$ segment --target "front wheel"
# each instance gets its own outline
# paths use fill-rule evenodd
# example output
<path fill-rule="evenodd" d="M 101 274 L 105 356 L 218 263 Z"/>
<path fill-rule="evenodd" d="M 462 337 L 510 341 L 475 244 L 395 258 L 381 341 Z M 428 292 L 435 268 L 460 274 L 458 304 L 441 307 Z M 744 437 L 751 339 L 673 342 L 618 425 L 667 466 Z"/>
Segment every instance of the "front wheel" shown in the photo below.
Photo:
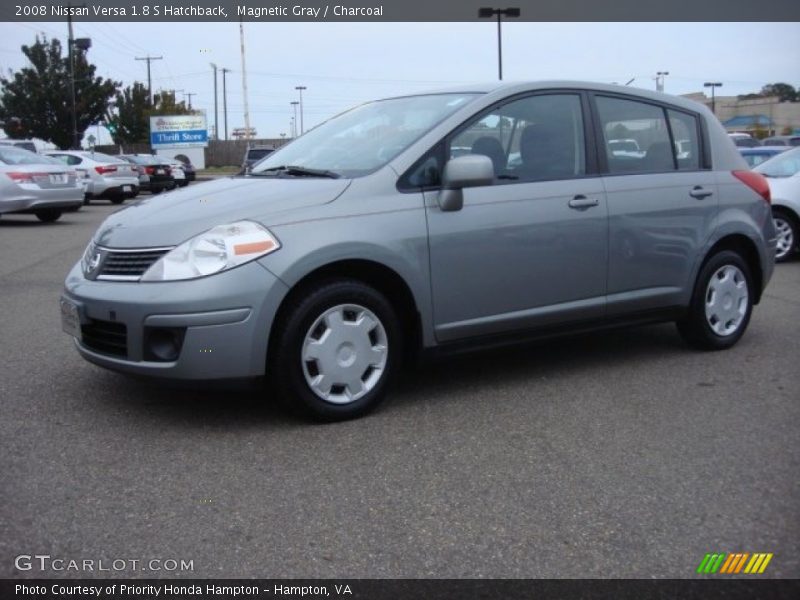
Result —
<path fill-rule="evenodd" d="M 719 350 L 731 347 L 741 338 L 748 325 L 752 310 L 753 294 L 752 279 L 749 267 L 738 253 L 726 250 L 714 255 L 703 267 L 697 280 L 688 313 L 685 318 L 677 322 L 678 329 L 683 338 L 692 346 L 704 350 Z"/>
<path fill-rule="evenodd" d="M 383 399 L 400 363 L 402 341 L 396 312 L 384 295 L 366 284 L 353 280 L 334 280 L 311 287 L 278 325 L 271 353 L 271 375 L 280 396 L 312 417 L 324 421 L 337 421 L 361 416 L 375 408 Z"/>

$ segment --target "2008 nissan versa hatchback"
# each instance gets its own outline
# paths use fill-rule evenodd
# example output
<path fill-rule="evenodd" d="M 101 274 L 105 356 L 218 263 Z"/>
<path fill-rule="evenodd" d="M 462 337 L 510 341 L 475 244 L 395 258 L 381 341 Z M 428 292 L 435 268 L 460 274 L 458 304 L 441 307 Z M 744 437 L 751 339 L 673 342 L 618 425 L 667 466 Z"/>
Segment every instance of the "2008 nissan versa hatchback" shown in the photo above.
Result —
<path fill-rule="evenodd" d="M 80 262 L 69 272 L 61 302 L 63 324 L 83 358 L 106 368 L 159 378 L 202 380 L 269 376 L 279 393 L 319 419 L 334 420 L 361 415 L 381 401 L 408 350 L 444 349 L 619 324 L 672 320 L 692 347 L 726 349 L 739 341 L 773 271 L 775 244 L 768 185 L 761 175 L 751 172 L 717 120 L 705 107 L 685 99 L 614 86 L 565 82 L 489 86 L 387 99 L 362 105 L 327 121 L 257 163 L 247 176 L 222 179 L 175 192 L 168 202 L 148 198 L 110 216 L 98 229 Z M 640 152 L 613 152 L 616 140 L 636 140 Z"/>

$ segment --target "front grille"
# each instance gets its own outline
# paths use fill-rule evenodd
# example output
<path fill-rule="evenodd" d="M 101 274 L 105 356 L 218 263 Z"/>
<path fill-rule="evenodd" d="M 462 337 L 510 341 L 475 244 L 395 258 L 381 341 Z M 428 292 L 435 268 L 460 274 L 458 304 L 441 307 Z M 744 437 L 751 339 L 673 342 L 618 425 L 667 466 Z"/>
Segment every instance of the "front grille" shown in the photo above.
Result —
<path fill-rule="evenodd" d="M 137 280 L 160 258 L 167 253 L 169 249 L 160 248 L 151 250 L 143 249 L 129 251 L 109 250 L 105 253 L 97 279 Z"/>
<path fill-rule="evenodd" d="M 90 319 L 90 322 L 81 326 L 81 342 L 87 347 L 99 353 L 127 358 L 127 332 L 126 325 L 121 323 Z"/>

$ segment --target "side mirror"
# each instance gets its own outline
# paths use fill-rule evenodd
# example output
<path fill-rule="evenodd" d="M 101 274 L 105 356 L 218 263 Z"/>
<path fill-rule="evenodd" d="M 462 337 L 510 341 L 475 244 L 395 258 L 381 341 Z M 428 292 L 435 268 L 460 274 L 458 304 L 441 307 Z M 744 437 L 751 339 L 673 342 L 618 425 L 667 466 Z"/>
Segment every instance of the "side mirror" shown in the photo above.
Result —
<path fill-rule="evenodd" d="M 471 154 L 453 158 L 446 163 L 442 176 L 442 188 L 438 196 L 438 203 L 442 212 L 459 211 L 463 206 L 462 188 L 491 185 L 494 180 L 494 165 L 488 156 Z"/>

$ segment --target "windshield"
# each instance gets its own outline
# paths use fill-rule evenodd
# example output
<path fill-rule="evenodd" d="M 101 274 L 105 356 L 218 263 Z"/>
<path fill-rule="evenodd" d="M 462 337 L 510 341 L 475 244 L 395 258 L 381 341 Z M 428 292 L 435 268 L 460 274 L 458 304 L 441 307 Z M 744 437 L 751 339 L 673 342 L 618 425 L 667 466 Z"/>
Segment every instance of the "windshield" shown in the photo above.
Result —
<path fill-rule="evenodd" d="M 357 107 L 325 122 L 291 143 L 275 151 L 255 165 L 251 174 L 275 175 L 279 173 L 269 170 L 289 166 L 329 173 L 344 177 L 356 177 L 365 175 L 383 166 L 403 151 L 430 129 L 474 98 L 477 94 L 442 94 L 397 98 L 373 102 Z"/>
<path fill-rule="evenodd" d="M 777 178 L 794 176 L 800 172 L 800 148 L 796 148 L 778 155 L 768 160 L 757 166 L 754 170 L 768 177 L 775 177 Z"/>
<path fill-rule="evenodd" d="M 103 162 L 114 163 L 123 162 L 119 157 L 113 156 L 98 152 L 82 152 L 82 156 L 92 159 L 98 162 Z"/>

